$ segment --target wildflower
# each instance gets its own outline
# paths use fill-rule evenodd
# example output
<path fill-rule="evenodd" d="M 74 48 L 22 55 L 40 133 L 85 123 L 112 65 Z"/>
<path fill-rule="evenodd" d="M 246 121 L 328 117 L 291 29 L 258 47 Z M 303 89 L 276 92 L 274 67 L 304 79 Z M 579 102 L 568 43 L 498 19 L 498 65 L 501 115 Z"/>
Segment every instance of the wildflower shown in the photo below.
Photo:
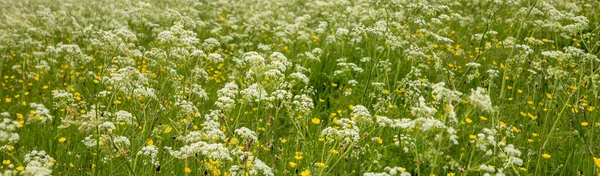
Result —
<path fill-rule="evenodd" d="M 543 156 L 542 157 L 546 159 L 548 159 L 552 156 L 549 154 L 545 153 L 541 155 Z"/>
<path fill-rule="evenodd" d="M 589 123 L 587 122 L 581 122 L 581 126 L 584 127 L 588 126 Z"/>
<path fill-rule="evenodd" d="M 189 168 L 187 166 L 184 170 L 186 174 L 188 174 L 192 172 L 193 171 Z"/>
<path fill-rule="evenodd" d="M 299 174 L 302 176 L 307 176 L 311 175 L 310 169 L 309 171 L 308 169 L 303 171 Z"/>
<path fill-rule="evenodd" d="M 288 165 L 289 163 L 290 167 L 294 168 L 298 165 L 294 162 L 289 162 Z"/>
<path fill-rule="evenodd" d="M 153 144 L 153 140 L 151 139 L 149 139 L 146 144 L 148 145 L 146 146 L 152 146 Z"/>
<path fill-rule="evenodd" d="M 58 140 L 60 143 L 64 143 L 67 139 L 68 138 L 62 137 Z"/>
<path fill-rule="evenodd" d="M 320 168 L 325 166 L 325 163 L 321 162 L 318 162 L 317 164 L 317 168 L 318 166 Z"/>
<path fill-rule="evenodd" d="M 483 116 L 479 116 L 480 120 L 485 121 L 487 120 L 487 118 Z"/>
<path fill-rule="evenodd" d="M 378 144 L 382 144 L 383 140 L 379 137 L 377 137 L 376 140 Z"/>
<path fill-rule="evenodd" d="M 600 158 L 593 157 L 593 160 L 596 166 L 600 168 Z"/>
<path fill-rule="evenodd" d="M 172 131 L 172 127 L 168 126 L 164 129 L 163 133 L 170 133 Z"/>
<path fill-rule="evenodd" d="M 475 90 L 471 89 L 471 95 L 469 96 L 469 100 L 471 104 L 475 106 L 477 108 L 483 111 L 493 111 L 493 109 L 491 101 L 490 96 L 488 95 L 486 90 L 480 87 L 479 87 Z"/>
<path fill-rule="evenodd" d="M 314 118 L 310 121 L 315 124 L 320 124 L 321 120 L 317 118 Z"/>
<path fill-rule="evenodd" d="M 302 157 L 303 153 L 304 152 L 296 152 L 295 154 L 295 158 L 296 160 L 300 160 L 303 159 L 303 155 Z"/>

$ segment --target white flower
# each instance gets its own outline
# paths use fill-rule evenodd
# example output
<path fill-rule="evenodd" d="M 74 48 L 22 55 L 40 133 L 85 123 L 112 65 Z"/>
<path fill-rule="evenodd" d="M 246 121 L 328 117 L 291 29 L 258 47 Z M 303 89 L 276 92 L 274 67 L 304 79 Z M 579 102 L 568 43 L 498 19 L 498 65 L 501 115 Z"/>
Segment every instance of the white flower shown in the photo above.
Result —
<path fill-rule="evenodd" d="M 238 135 L 243 139 L 251 139 L 253 141 L 257 141 L 258 139 L 255 132 L 247 128 L 243 127 L 235 130 L 234 129 L 234 133 Z"/>
<path fill-rule="evenodd" d="M 494 110 L 492 106 L 492 103 L 489 95 L 488 95 L 486 90 L 480 87 L 479 87 L 475 90 L 471 89 L 471 95 L 469 96 L 469 100 L 470 104 L 479 109 L 482 111 L 486 111 L 490 112 Z"/>
<path fill-rule="evenodd" d="M 155 166 L 155 167 L 160 166 L 160 162 L 157 157 L 158 157 L 158 149 L 156 146 L 152 145 L 150 146 L 146 146 L 141 149 L 137 154 L 137 155 L 141 155 L 146 157 L 149 159 L 143 161 L 144 165 L 149 164 L 151 164 Z"/>
<path fill-rule="evenodd" d="M 423 97 L 419 97 L 419 102 L 415 107 L 411 107 L 411 114 L 417 117 L 425 117 L 427 118 L 434 117 L 437 112 L 437 110 L 429 106 L 425 103 L 425 99 Z"/>
<path fill-rule="evenodd" d="M 125 122 L 126 124 L 133 125 L 135 121 L 135 119 L 132 114 L 126 111 L 121 110 L 114 113 L 114 114 L 116 117 L 117 122 Z"/>
<path fill-rule="evenodd" d="M 361 105 L 356 105 L 353 110 L 351 114 L 357 121 L 362 122 L 372 122 L 372 117 L 367 108 Z"/>
<path fill-rule="evenodd" d="M 52 120 L 52 115 L 50 115 L 50 111 L 42 104 L 34 103 L 29 103 L 30 107 L 33 108 L 35 113 L 31 114 L 29 114 L 29 118 L 32 119 L 39 120 L 43 123 L 44 123 L 49 120 Z"/>

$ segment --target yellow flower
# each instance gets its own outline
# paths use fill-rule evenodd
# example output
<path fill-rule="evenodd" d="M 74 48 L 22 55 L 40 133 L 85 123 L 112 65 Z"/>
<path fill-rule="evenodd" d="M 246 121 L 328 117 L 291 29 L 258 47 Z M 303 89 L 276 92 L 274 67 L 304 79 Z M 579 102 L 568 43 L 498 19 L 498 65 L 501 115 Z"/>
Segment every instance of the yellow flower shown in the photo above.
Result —
<path fill-rule="evenodd" d="M 62 137 L 58 140 L 61 144 L 62 143 L 65 142 L 67 139 L 68 138 Z"/>
<path fill-rule="evenodd" d="M 485 121 L 487 120 L 487 118 L 483 116 L 479 116 L 480 120 Z"/>
<path fill-rule="evenodd" d="M 477 138 L 477 136 L 475 135 L 469 135 L 469 138 L 473 140 Z"/>
<path fill-rule="evenodd" d="M 317 118 L 314 118 L 310 121 L 312 121 L 312 123 L 316 124 L 320 124 L 321 120 Z"/>
<path fill-rule="evenodd" d="M 535 116 L 529 113 L 527 113 L 527 116 L 533 120 L 536 120 L 537 118 L 537 116 Z"/>
<path fill-rule="evenodd" d="M 318 166 L 320 168 L 325 166 L 325 163 L 321 162 L 318 162 L 317 164 L 317 168 Z"/>
<path fill-rule="evenodd" d="M 192 172 L 193 171 L 189 168 L 187 166 L 184 171 L 186 171 L 184 172 L 188 174 Z"/>
<path fill-rule="evenodd" d="M 168 126 L 167 126 L 164 131 L 164 133 L 170 133 L 172 131 L 172 127 Z"/>
<path fill-rule="evenodd" d="M 22 166 L 18 166 L 16 169 L 19 171 L 23 171 L 24 169 L 24 167 Z"/>
<path fill-rule="evenodd" d="M 288 165 L 289 163 L 290 167 L 294 168 L 298 165 L 294 162 L 289 162 Z"/>
<path fill-rule="evenodd" d="M 472 123 L 472 120 L 470 118 L 466 118 L 465 120 L 467 124 L 468 122 L 468 124 Z"/>
<path fill-rule="evenodd" d="M 552 156 L 549 154 L 545 153 L 541 155 L 543 156 L 542 157 L 546 159 L 548 159 Z"/>
<path fill-rule="evenodd" d="M 12 98 L 5 98 L 5 102 L 8 103 L 12 102 Z"/>
<path fill-rule="evenodd" d="M 310 170 L 305 170 L 301 172 L 300 175 L 303 176 L 309 176 L 311 174 Z"/>
<path fill-rule="evenodd" d="M 10 164 L 12 162 L 9 160 L 3 160 L 3 164 L 6 165 Z"/>
<path fill-rule="evenodd" d="M 581 122 L 581 126 L 584 127 L 588 126 L 589 123 L 587 122 Z"/>
<path fill-rule="evenodd" d="M 340 153 L 338 152 L 340 151 L 333 149 L 329 151 L 333 154 L 335 154 Z"/>
<path fill-rule="evenodd" d="M 299 160 L 303 159 L 303 155 L 302 157 L 303 153 L 301 152 L 296 152 L 295 155 L 295 159 Z"/>
<path fill-rule="evenodd" d="M 515 127 L 512 127 L 512 131 L 513 131 L 517 133 L 521 132 L 521 130 Z"/>
<path fill-rule="evenodd" d="M 10 145 L 7 147 L 8 152 L 9 151 L 10 151 L 14 150 L 14 146 Z"/>
<path fill-rule="evenodd" d="M 153 140 L 149 139 L 146 144 L 148 145 L 146 146 L 152 146 L 153 144 Z"/>
<path fill-rule="evenodd" d="M 448 176 L 455 176 L 455 173 L 451 172 L 446 175 Z"/>
<path fill-rule="evenodd" d="M 600 158 L 593 157 L 594 162 L 596 166 L 600 168 Z"/>
<path fill-rule="evenodd" d="M 284 139 L 279 140 L 282 142 L 280 143 L 286 143 L 287 141 L 288 140 L 284 138 Z"/>
<path fill-rule="evenodd" d="M 376 138 L 377 143 L 382 144 L 383 140 L 379 137 Z"/>

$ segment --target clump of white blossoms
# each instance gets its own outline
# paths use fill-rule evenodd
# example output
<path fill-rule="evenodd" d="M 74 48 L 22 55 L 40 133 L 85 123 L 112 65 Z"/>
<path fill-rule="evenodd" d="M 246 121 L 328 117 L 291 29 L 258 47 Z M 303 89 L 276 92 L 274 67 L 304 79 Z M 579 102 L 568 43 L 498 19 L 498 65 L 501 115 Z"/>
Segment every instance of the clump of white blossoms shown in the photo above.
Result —
<path fill-rule="evenodd" d="M 18 121 L 14 121 L 10 119 L 5 116 L 2 120 L 0 124 L 0 142 L 1 144 L 0 149 L 5 148 L 7 145 L 16 143 L 19 141 L 20 137 L 17 131 L 18 126 L 19 128 L 19 123 Z"/>
<path fill-rule="evenodd" d="M 490 97 L 486 90 L 480 87 L 478 87 L 478 88 L 474 90 L 472 88 L 470 96 L 468 98 L 471 105 L 480 110 L 490 112 L 494 111 Z"/>
<path fill-rule="evenodd" d="M 71 93 L 64 90 L 53 90 L 52 92 L 54 103 L 54 109 L 65 108 L 68 106 L 73 106 L 73 102 L 75 101 L 74 95 Z"/>
<path fill-rule="evenodd" d="M 38 120 L 44 123 L 47 121 L 52 120 L 53 116 L 50 113 L 49 109 L 48 109 L 42 104 L 35 103 L 31 103 L 29 104 L 32 109 L 31 113 L 28 116 L 30 121 L 31 120 Z"/>
<path fill-rule="evenodd" d="M 234 133 L 238 135 L 243 139 L 249 139 L 247 140 L 257 141 L 258 139 L 255 132 L 245 127 L 244 127 L 234 130 Z"/>
<path fill-rule="evenodd" d="M 368 123 L 372 122 L 372 117 L 370 113 L 367 108 L 361 105 L 355 105 L 353 109 L 351 115 L 356 121 L 361 122 Z"/>
<path fill-rule="evenodd" d="M 238 88 L 237 83 L 236 85 L 234 81 L 229 83 L 225 84 L 225 86 L 221 89 L 217 91 L 218 98 L 215 104 L 217 107 L 225 111 L 227 111 L 234 107 L 235 103 L 236 103 L 235 98 L 238 93 Z"/>
<path fill-rule="evenodd" d="M 347 118 L 343 118 L 338 120 L 334 123 L 339 126 L 339 130 L 338 128 L 328 127 L 322 130 L 321 135 L 322 136 L 327 136 L 345 143 L 359 142 L 357 141 L 361 138 L 360 137 L 359 133 L 360 131 L 355 122 Z"/>
<path fill-rule="evenodd" d="M 178 150 L 173 150 L 171 146 L 166 146 L 165 149 L 167 151 L 174 157 L 181 159 L 185 159 L 193 157 L 197 154 L 200 154 L 211 159 L 216 160 L 232 160 L 229 149 L 223 144 L 217 142 L 224 139 L 225 139 L 225 135 L 220 129 L 220 124 L 218 123 L 218 119 L 220 115 L 220 110 L 212 110 L 210 113 L 205 115 L 204 128 L 200 131 L 192 131 L 182 139 L 186 144 Z"/>
<path fill-rule="evenodd" d="M 135 120 L 136 120 L 131 113 L 128 112 L 123 110 L 121 110 L 114 113 L 117 122 L 122 122 L 131 125 L 135 124 Z"/>
<path fill-rule="evenodd" d="M 24 162 L 25 163 L 26 163 L 25 169 L 21 172 L 21 174 L 26 175 L 45 176 L 53 174 L 52 173 L 52 168 L 54 164 L 56 161 L 44 151 L 40 151 L 34 150 L 29 153 L 25 155 Z"/>
<path fill-rule="evenodd" d="M 245 164 L 244 168 L 241 167 L 237 165 L 234 165 L 230 167 L 229 171 L 232 176 L 256 175 L 274 176 L 275 175 L 270 167 L 262 161 L 254 156 L 248 156 L 244 155 L 239 157 L 243 160 L 248 160 Z"/>
<path fill-rule="evenodd" d="M 146 158 L 143 162 L 144 165 L 150 164 L 155 166 L 156 167 L 160 166 L 160 162 L 158 158 L 158 152 L 159 152 L 157 147 L 153 145 L 149 145 L 151 146 L 146 146 L 141 149 L 140 150 L 137 154 L 138 155 L 140 155 Z"/>
<path fill-rule="evenodd" d="M 414 116 L 418 117 L 422 117 L 427 118 L 434 117 L 437 112 L 438 111 L 434 108 L 431 108 L 433 107 L 427 105 L 424 98 L 423 97 L 419 97 L 417 106 L 411 107 L 411 114 Z"/>
<path fill-rule="evenodd" d="M 405 168 L 399 167 L 386 167 L 384 168 L 385 172 L 375 173 L 370 172 L 362 174 L 364 175 L 362 176 L 411 176 L 410 172 L 407 172 Z"/>

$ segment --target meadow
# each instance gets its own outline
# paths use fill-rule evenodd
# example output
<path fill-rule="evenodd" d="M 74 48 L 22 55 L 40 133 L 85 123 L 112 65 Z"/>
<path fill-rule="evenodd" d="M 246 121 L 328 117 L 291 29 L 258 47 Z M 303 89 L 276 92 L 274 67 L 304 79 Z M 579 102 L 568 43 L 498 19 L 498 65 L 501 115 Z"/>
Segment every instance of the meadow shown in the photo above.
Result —
<path fill-rule="evenodd" d="M 600 100 L 600 2 L 592 0 L 217 0 L 0 0 L 0 162 L 0 176 L 43 175 L 212 175 L 216 176 L 283 175 L 445 176 L 468 175 L 600 175 Z"/>

